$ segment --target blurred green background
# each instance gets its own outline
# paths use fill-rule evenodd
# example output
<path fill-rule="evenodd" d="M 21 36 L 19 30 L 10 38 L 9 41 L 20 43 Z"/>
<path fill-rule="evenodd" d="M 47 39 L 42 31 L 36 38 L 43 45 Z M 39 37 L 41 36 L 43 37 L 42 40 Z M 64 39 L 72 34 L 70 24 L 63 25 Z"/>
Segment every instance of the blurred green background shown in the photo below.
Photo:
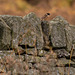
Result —
<path fill-rule="evenodd" d="M 0 0 L 0 15 L 13 15 L 24 16 L 29 13 L 32 12 L 34 12 L 38 15 L 36 16 L 42 17 L 45 13 L 49 12 L 47 13 L 51 13 L 51 16 L 46 20 L 50 20 L 56 16 L 59 15 L 63 16 L 66 20 L 67 19 L 70 24 L 74 24 L 75 26 L 75 0 Z"/>

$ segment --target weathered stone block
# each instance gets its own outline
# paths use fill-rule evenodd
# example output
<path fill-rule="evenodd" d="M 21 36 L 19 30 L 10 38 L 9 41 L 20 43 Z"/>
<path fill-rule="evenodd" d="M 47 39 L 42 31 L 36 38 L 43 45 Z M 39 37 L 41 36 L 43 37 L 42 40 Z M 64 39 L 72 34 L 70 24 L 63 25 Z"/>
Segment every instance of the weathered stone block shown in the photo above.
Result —
<path fill-rule="evenodd" d="M 67 47 L 67 51 L 70 52 L 72 48 L 72 39 L 71 28 L 68 24 L 67 26 L 66 24 L 65 29 L 66 34 L 66 38 L 67 42 L 66 40 Z"/>
<path fill-rule="evenodd" d="M 65 23 L 64 19 L 60 16 L 58 16 L 51 21 L 50 22 L 51 27 L 52 25 L 51 29 L 52 27 L 51 32 L 51 38 L 52 46 L 57 48 L 66 47 L 66 42 L 65 29 Z"/>
<path fill-rule="evenodd" d="M 72 44 L 75 44 L 75 25 L 70 25 L 71 31 L 72 40 Z"/>
<path fill-rule="evenodd" d="M 57 64 L 56 62 L 57 66 L 62 67 L 60 66 L 64 67 L 62 66 L 68 66 L 69 68 L 69 62 L 72 66 L 75 65 L 75 62 L 71 61 L 70 60 L 65 58 L 61 58 L 60 60 L 59 58 Z"/>
<path fill-rule="evenodd" d="M 63 58 L 71 56 L 69 55 L 71 54 L 64 49 L 58 49 L 54 51 L 57 55 L 58 58 Z"/>
<path fill-rule="evenodd" d="M 30 47 L 34 47 L 34 46 L 38 48 L 36 49 L 42 49 L 43 47 L 43 36 L 41 26 L 41 20 L 33 13 L 31 13 L 23 17 L 24 21 L 26 24 L 26 25 L 21 26 L 21 30 L 20 28 L 21 31 L 19 32 L 23 32 L 24 36 L 24 37 L 21 43 L 19 44 L 21 45 L 26 44 L 24 45 L 29 45 Z"/>
<path fill-rule="evenodd" d="M 37 56 L 34 57 L 34 56 L 29 55 L 25 54 L 25 60 L 29 63 L 36 63 L 37 61 L 37 63 L 41 62 L 41 58 Z"/>
<path fill-rule="evenodd" d="M 11 41 L 11 46 L 14 47 L 12 46 L 16 47 L 18 44 L 20 36 L 19 37 L 20 31 L 20 29 L 23 24 L 24 26 L 23 22 L 23 18 L 19 16 L 15 16 L 5 15 L 0 15 L 0 16 L 11 29 L 11 38 L 12 36 Z"/>
<path fill-rule="evenodd" d="M 50 26 L 48 21 L 42 21 L 41 23 L 43 35 L 44 41 L 44 46 L 49 45 L 50 41 L 49 42 L 50 31 L 50 27 L 48 26 Z"/>
<path fill-rule="evenodd" d="M 0 16 L 11 29 L 11 48 L 17 48 L 19 44 L 20 45 L 27 45 L 31 47 L 37 47 L 37 49 L 42 49 L 43 47 L 43 42 L 44 44 L 43 39 L 43 37 L 41 25 L 41 20 L 33 13 L 31 13 L 25 16 L 23 17 L 25 18 L 19 17 L 21 16 L 16 16 L 4 15 L 0 15 Z"/>
<path fill-rule="evenodd" d="M 37 55 L 37 49 L 33 48 L 27 48 L 29 49 L 25 49 L 26 54 L 31 55 Z M 39 51 L 39 50 L 38 49 L 38 51 Z"/>
<path fill-rule="evenodd" d="M 6 21 L 3 21 L 0 17 L 0 50 L 3 49 L 9 49 L 11 41 L 11 28 L 4 22 Z"/>

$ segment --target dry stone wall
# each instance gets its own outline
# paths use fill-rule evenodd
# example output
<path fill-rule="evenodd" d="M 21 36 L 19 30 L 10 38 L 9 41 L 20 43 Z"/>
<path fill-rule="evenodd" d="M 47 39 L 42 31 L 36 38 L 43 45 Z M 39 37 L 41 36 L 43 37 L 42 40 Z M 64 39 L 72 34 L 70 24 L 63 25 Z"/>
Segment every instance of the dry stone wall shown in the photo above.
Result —
<path fill-rule="evenodd" d="M 35 13 L 29 13 L 29 14 L 23 17 L 19 16 L 1 15 L 0 16 L 0 72 L 1 74 L 12 75 L 75 75 L 75 27 L 74 25 L 70 25 L 63 17 L 59 16 L 56 17 L 50 21 L 47 21 L 43 20 L 43 21 L 38 17 L 37 17 Z"/>

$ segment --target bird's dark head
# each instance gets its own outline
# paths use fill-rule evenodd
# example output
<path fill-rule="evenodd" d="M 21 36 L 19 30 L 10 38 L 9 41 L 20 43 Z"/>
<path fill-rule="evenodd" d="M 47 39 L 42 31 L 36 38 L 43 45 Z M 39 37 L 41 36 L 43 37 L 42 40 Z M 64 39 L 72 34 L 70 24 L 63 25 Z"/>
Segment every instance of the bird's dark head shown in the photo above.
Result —
<path fill-rule="evenodd" d="M 47 15 L 50 15 L 50 13 L 47 13 Z"/>
<path fill-rule="evenodd" d="M 41 19 L 43 20 L 47 19 L 50 15 L 50 13 L 46 13 Z"/>

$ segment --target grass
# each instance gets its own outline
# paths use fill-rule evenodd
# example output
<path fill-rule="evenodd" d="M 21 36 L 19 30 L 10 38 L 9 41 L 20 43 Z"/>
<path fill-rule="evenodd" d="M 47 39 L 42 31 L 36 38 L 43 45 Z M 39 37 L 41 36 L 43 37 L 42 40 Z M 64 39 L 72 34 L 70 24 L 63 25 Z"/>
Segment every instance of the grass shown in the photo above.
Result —
<path fill-rule="evenodd" d="M 70 56 L 69 64 L 68 75 L 70 75 L 70 67 L 71 59 L 73 52 L 73 48 L 72 48 Z"/>

